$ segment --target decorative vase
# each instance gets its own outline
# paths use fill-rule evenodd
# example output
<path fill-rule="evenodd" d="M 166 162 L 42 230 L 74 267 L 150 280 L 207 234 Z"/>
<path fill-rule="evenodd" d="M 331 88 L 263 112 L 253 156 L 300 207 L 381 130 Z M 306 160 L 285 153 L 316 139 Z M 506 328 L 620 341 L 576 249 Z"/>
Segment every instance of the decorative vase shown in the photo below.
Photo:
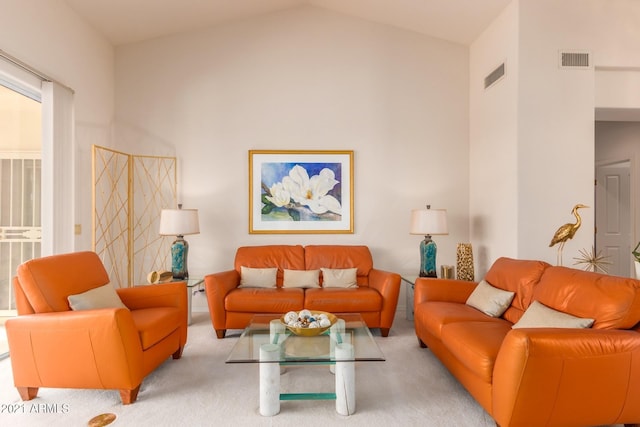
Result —
<path fill-rule="evenodd" d="M 635 273 L 636 279 L 640 280 L 640 261 L 634 261 L 635 269 Z"/>
<path fill-rule="evenodd" d="M 472 247 L 471 243 L 458 243 L 457 248 L 457 279 L 460 280 L 470 281 L 474 281 L 474 268 Z"/>

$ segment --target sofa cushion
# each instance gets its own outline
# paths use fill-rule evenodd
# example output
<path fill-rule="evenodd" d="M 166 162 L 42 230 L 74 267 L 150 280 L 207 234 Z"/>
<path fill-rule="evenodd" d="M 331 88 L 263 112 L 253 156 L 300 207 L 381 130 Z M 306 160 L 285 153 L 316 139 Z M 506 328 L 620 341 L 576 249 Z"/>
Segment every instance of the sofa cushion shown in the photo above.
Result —
<path fill-rule="evenodd" d="M 181 321 L 180 314 L 185 313 L 174 307 L 157 307 L 143 309 L 131 310 L 132 317 L 139 334 L 143 350 L 146 350 L 154 345 L 169 335 L 177 329 Z"/>
<path fill-rule="evenodd" d="M 485 280 L 481 280 L 467 300 L 466 304 L 479 310 L 489 316 L 494 317 L 500 317 L 508 307 L 513 299 L 514 296 L 514 292 L 507 291 L 493 287 Z"/>
<path fill-rule="evenodd" d="M 237 288 L 228 293 L 225 298 L 225 310 L 235 312 L 262 313 L 284 313 L 294 310 L 298 311 L 304 308 L 303 304 L 304 300 L 304 289 L 300 288 L 271 288 L 267 289 L 263 288 Z"/>
<path fill-rule="evenodd" d="M 590 328 L 595 319 L 582 318 L 578 317 L 552 309 L 534 300 L 517 323 L 513 325 L 513 329 L 524 328 Z"/>
<path fill-rule="evenodd" d="M 349 268 L 357 268 L 357 282 L 358 286 L 368 286 L 368 278 L 370 270 L 373 268 L 373 260 L 370 252 L 368 246 L 346 245 L 310 245 L 305 247 L 305 265 L 304 269 L 310 270 L 324 268 L 338 269 Z"/>
<path fill-rule="evenodd" d="M 547 268 L 534 292 L 534 298 L 544 305 L 559 311 L 583 318 L 594 318 L 593 329 L 610 329 L 614 328 L 627 329 L 632 327 L 640 321 L 640 281 L 628 278 L 606 275 L 559 266 Z"/>
<path fill-rule="evenodd" d="M 268 288 L 276 288 L 276 277 L 278 269 L 277 267 L 265 268 L 253 268 L 241 266 L 240 281 L 239 287 L 243 288 L 247 287 Z"/>
<path fill-rule="evenodd" d="M 68 296 L 69 305 L 72 310 L 88 310 L 106 308 L 127 308 L 118 295 L 114 287 L 110 283 L 84 292 L 82 293 Z"/>
<path fill-rule="evenodd" d="M 359 288 L 335 288 L 307 289 L 305 292 L 304 307 L 310 310 L 317 310 L 331 312 L 369 312 L 380 311 L 382 304 L 382 297 L 378 291 L 367 287 Z"/>
<path fill-rule="evenodd" d="M 319 282 L 320 270 L 295 270 L 283 269 L 283 288 L 320 288 Z"/>
<path fill-rule="evenodd" d="M 240 275 L 242 266 L 254 268 L 261 268 L 278 267 L 277 278 L 277 285 L 281 287 L 283 279 L 283 269 L 302 270 L 311 270 L 312 268 L 305 268 L 305 249 L 300 245 L 266 245 L 262 246 L 251 246 L 239 247 L 236 253 L 234 264 L 234 268 Z"/>
<path fill-rule="evenodd" d="M 485 280 L 495 287 L 501 289 L 508 291 L 515 292 L 514 298 L 510 306 L 505 312 L 502 317 L 512 323 L 516 323 L 533 300 L 533 291 L 534 287 L 539 281 L 543 273 L 550 265 L 544 261 L 519 260 L 503 257 L 496 260 L 485 276 Z"/>
<path fill-rule="evenodd" d="M 457 322 L 444 325 L 442 329 L 442 343 L 452 354 L 457 360 L 487 383 L 492 383 L 493 369 L 502 342 L 511 329 L 511 323 L 500 318 L 493 322 Z"/>
<path fill-rule="evenodd" d="M 323 281 L 323 287 L 327 288 L 331 287 L 348 288 L 353 288 L 357 287 L 357 268 L 333 269 L 325 268 L 321 268 Z"/>
<path fill-rule="evenodd" d="M 433 335 L 441 340 L 442 328 L 449 323 L 463 322 L 464 323 L 476 321 L 496 322 L 503 321 L 502 319 L 494 318 L 488 316 L 474 308 L 465 304 L 454 302 L 433 301 L 421 303 L 415 307 L 414 318 L 416 323 L 419 323 Z"/>

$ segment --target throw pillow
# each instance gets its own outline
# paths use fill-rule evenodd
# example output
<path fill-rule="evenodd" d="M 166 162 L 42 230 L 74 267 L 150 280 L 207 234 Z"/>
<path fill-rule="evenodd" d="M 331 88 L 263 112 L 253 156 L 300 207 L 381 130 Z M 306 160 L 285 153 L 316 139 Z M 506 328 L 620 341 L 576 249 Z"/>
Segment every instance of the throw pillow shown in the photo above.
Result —
<path fill-rule="evenodd" d="M 466 304 L 477 309 L 491 317 L 498 317 L 502 315 L 510 305 L 514 297 L 515 293 L 510 291 L 506 291 L 492 286 L 485 280 L 481 280 L 467 300 Z"/>
<path fill-rule="evenodd" d="M 88 310 L 104 308 L 127 308 L 123 303 L 113 286 L 110 283 L 79 294 L 71 295 L 67 297 L 71 310 Z"/>
<path fill-rule="evenodd" d="M 555 310 L 542 304 L 534 300 L 524 313 L 519 321 L 511 327 L 514 329 L 521 328 L 590 328 L 594 322 L 594 319 L 576 317 L 572 315 Z"/>
<path fill-rule="evenodd" d="M 357 268 L 336 269 L 322 268 L 321 269 L 323 276 L 323 287 L 353 288 L 357 287 Z"/>
<path fill-rule="evenodd" d="M 276 282 L 277 268 L 253 268 L 241 266 L 240 288 L 247 287 L 270 288 L 276 287 Z"/>
<path fill-rule="evenodd" d="M 283 288 L 319 288 L 319 276 L 320 270 L 292 270 L 284 269 L 283 284 Z"/>

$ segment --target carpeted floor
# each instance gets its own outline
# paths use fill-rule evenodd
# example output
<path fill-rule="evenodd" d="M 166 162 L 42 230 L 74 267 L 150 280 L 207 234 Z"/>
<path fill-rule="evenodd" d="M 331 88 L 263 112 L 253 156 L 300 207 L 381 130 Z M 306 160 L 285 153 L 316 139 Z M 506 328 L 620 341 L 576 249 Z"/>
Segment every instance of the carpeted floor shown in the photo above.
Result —
<path fill-rule="evenodd" d="M 22 403 L 14 387 L 9 358 L 0 362 L 0 426 L 86 426 L 90 419 L 101 413 L 114 413 L 117 417 L 114 426 L 283 426 L 308 427 L 333 425 L 368 426 L 495 426 L 493 420 L 456 381 L 427 349 L 420 349 L 411 322 L 406 320 L 403 313 L 399 313 L 388 338 L 381 337 L 378 330 L 373 330 L 374 337 L 386 357 L 386 362 L 359 362 L 356 367 L 356 414 L 343 417 L 335 413 L 335 401 L 287 401 L 281 403 L 281 413 L 273 417 L 262 417 L 258 411 L 258 364 L 225 364 L 225 360 L 240 331 L 233 331 L 223 341 L 216 338 L 207 313 L 194 313 L 193 323 L 189 328 L 188 342 L 181 360 L 169 359 L 144 380 L 136 403 L 126 406 L 121 405 L 118 391 L 62 389 L 41 389 L 37 399 Z M 326 367 L 287 367 L 281 378 L 282 392 L 331 391 L 335 380 Z"/>

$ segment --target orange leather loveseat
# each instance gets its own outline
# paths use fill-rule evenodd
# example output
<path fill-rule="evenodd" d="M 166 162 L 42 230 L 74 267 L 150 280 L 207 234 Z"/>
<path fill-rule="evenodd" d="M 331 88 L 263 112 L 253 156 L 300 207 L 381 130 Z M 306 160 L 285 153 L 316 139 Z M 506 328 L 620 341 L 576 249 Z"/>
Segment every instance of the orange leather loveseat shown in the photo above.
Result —
<path fill-rule="evenodd" d="M 375 269 L 370 251 L 366 246 L 320 245 L 302 246 L 298 245 L 269 245 L 263 246 L 240 247 L 235 255 L 234 269 L 205 276 L 205 286 L 212 323 L 218 338 L 224 338 L 227 329 L 244 329 L 254 315 L 263 313 L 278 314 L 306 309 L 338 313 L 359 313 L 370 328 L 380 328 L 381 336 L 387 336 L 392 325 L 396 309 L 401 280 L 398 274 Z M 318 288 L 283 287 L 285 270 L 318 270 L 323 269 L 357 269 L 357 286 L 346 288 L 325 286 L 322 273 Z M 240 287 L 242 267 L 258 269 L 277 268 L 276 283 L 271 288 Z"/>
<path fill-rule="evenodd" d="M 500 317 L 491 317 L 466 303 L 478 284 L 464 281 L 420 278 L 416 280 L 414 305 L 416 334 L 421 344 L 427 346 L 493 418 L 499 426 L 587 426 L 617 424 L 637 425 L 640 421 L 640 281 L 550 265 L 543 262 L 500 258 L 493 265 L 484 279 L 491 287 L 512 292 L 514 298 Z M 566 321 L 564 314 L 572 315 L 571 322 L 593 319 L 593 326 L 585 328 L 559 326 L 557 316 Z M 539 318 L 533 313 L 545 313 Z"/>
<path fill-rule="evenodd" d="M 14 283 L 18 316 L 5 322 L 15 385 L 23 401 L 36 397 L 39 387 L 103 389 L 118 389 L 123 405 L 135 402 L 144 377 L 170 357 L 180 358 L 187 339 L 187 293 L 185 283 L 173 283 L 118 289 L 114 291 L 102 262 L 94 252 L 79 252 L 33 259 L 19 266 Z"/>

